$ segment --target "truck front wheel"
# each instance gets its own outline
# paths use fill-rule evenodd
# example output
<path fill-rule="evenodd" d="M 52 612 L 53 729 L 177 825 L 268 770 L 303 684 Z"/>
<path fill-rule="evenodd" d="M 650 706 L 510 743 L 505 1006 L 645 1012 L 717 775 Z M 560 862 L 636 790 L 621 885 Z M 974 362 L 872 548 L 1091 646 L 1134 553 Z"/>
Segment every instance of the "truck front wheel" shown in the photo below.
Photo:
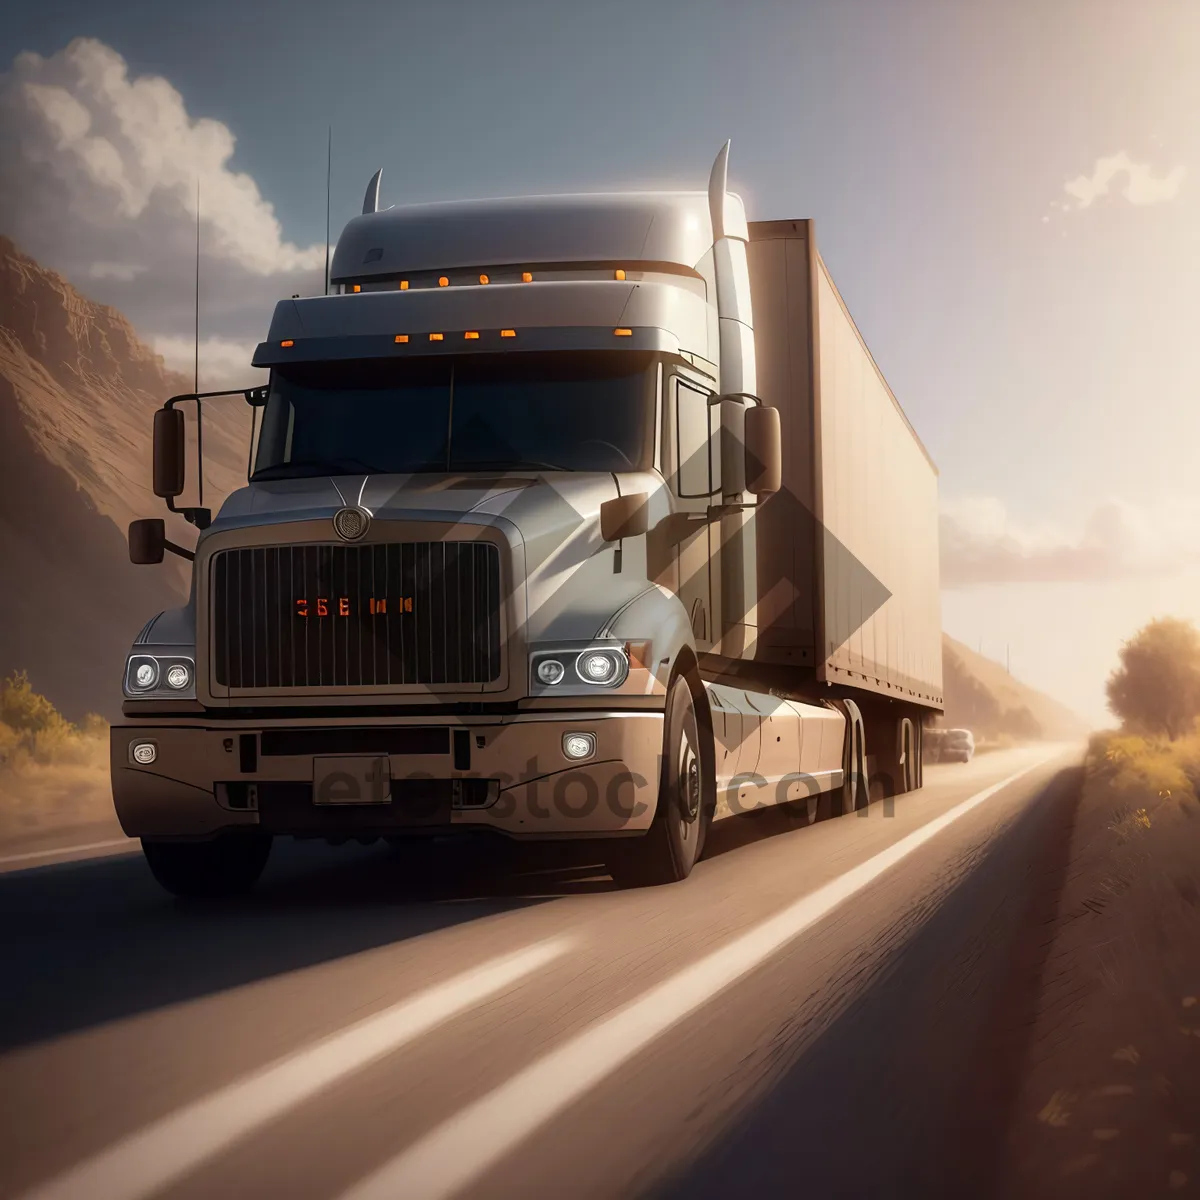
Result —
<path fill-rule="evenodd" d="M 694 700 L 686 679 L 677 677 L 669 695 L 664 724 L 663 758 L 657 807 L 650 830 L 642 837 L 614 842 L 607 864 L 615 882 L 622 886 L 650 886 L 680 881 L 687 877 L 701 853 L 711 813 L 699 725 Z"/>
<path fill-rule="evenodd" d="M 248 892 L 262 875 L 273 843 L 269 834 L 223 834 L 212 840 L 196 843 L 142 840 L 143 853 L 154 877 L 163 888 L 181 898 L 206 898 L 230 896 Z"/>

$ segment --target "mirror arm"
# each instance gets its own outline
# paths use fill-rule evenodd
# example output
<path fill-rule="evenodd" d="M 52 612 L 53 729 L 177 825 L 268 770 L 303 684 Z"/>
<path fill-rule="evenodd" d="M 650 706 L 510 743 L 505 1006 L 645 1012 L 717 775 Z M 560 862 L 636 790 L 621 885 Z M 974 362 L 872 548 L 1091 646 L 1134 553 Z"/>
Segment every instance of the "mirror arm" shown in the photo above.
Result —
<path fill-rule="evenodd" d="M 207 529 L 211 523 L 211 511 L 203 506 L 202 408 L 202 401 L 206 399 L 241 395 L 252 408 L 262 407 L 266 401 L 268 389 L 264 385 L 252 388 L 247 388 L 198 393 L 179 394 L 168 399 L 162 407 L 166 410 L 172 410 L 178 403 L 195 402 L 197 406 L 198 506 L 178 507 L 172 497 L 164 498 L 168 511 L 178 514 L 199 529 Z M 168 549 L 178 552 L 178 548 L 168 545 Z M 184 557 L 191 557 L 190 552 L 183 551 Z"/>
<path fill-rule="evenodd" d="M 763 406 L 763 402 L 760 397 L 754 394 L 742 392 L 715 394 L 710 396 L 709 405 L 712 406 L 721 403 L 722 401 L 743 400 L 750 401 L 759 406 Z"/>
<path fill-rule="evenodd" d="M 195 553 L 168 540 L 164 540 L 163 544 L 164 549 L 188 561 L 194 561 L 195 557 Z"/>

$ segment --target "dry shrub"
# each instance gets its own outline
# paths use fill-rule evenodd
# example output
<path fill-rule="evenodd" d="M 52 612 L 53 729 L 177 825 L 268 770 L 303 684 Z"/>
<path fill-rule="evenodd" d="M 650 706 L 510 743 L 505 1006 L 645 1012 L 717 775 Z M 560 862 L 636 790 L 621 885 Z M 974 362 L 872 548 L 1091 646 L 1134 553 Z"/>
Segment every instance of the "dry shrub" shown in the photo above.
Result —
<path fill-rule="evenodd" d="M 1116 798 L 1171 800 L 1184 803 L 1195 800 L 1200 779 L 1200 733 L 1195 732 L 1172 741 L 1167 738 L 1111 732 L 1095 733 L 1090 740 L 1087 761 L 1089 774 L 1108 784 Z"/>
<path fill-rule="evenodd" d="M 91 713 L 77 726 L 66 720 L 46 697 L 34 691 L 26 673 L 19 670 L 0 682 L 0 836 L 113 815 L 107 769 L 107 722 Z"/>

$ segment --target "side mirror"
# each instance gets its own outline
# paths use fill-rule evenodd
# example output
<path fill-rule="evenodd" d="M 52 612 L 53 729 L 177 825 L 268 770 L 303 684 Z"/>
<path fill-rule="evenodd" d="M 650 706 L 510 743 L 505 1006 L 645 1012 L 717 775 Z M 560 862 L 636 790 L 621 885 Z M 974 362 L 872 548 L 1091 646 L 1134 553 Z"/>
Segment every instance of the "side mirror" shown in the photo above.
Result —
<path fill-rule="evenodd" d="M 639 536 L 646 533 L 649 527 L 648 494 L 643 492 L 618 497 L 603 503 L 600 509 L 601 535 L 606 542 L 618 541 L 624 538 Z"/>
<path fill-rule="evenodd" d="M 153 491 L 158 498 L 173 499 L 183 493 L 185 479 L 185 429 L 183 412 L 176 408 L 163 408 L 155 412 L 153 430 Z"/>
<path fill-rule="evenodd" d="M 782 470 L 781 429 L 779 413 L 776 409 L 759 405 L 746 409 L 744 429 L 745 490 L 759 497 L 770 495 L 780 490 Z"/>
<path fill-rule="evenodd" d="M 163 562 L 166 545 L 165 532 L 165 524 L 163 519 L 141 519 L 131 522 L 128 532 L 129 554 L 131 563 L 141 565 L 157 564 Z"/>

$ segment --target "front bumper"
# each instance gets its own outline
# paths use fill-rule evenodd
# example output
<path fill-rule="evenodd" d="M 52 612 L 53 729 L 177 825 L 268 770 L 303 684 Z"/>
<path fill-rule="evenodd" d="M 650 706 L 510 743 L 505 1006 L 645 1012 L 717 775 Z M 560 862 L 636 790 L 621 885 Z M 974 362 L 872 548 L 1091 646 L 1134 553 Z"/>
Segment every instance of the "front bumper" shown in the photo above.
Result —
<path fill-rule="evenodd" d="M 649 828 L 657 802 L 663 716 L 655 712 L 534 713 L 440 724 L 432 713 L 427 717 L 357 724 L 330 721 L 206 722 L 202 719 L 121 724 L 111 728 L 110 745 L 113 797 L 120 824 L 129 837 L 202 838 L 233 829 L 255 829 L 273 834 L 341 838 L 488 829 L 517 838 L 579 838 L 639 834 Z M 392 782 L 390 804 L 313 804 L 314 765 L 321 751 L 388 758 Z M 572 762 L 563 753 L 563 735 L 582 732 L 595 736 L 595 751 L 587 760 Z M 155 761 L 145 766 L 134 761 L 130 748 L 141 741 L 155 744 Z"/>

